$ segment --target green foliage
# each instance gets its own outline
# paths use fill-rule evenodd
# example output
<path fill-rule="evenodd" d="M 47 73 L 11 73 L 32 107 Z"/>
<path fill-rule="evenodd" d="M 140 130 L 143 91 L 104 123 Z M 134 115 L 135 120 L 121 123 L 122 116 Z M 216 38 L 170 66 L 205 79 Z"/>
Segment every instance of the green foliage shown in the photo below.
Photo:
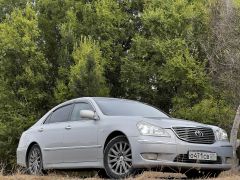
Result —
<path fill-rule="evenodd" d="M 172 114 L 178 117 L 187 118 L 185 119 L 194 120 L 204 123 L 219 126 L 229 131 L 231 129 L 232 125 L 232 121 L 234 117 L 235 113 L 234 109 L 233 109 L 227 104 L 222 100 L 218 100 L 211 97 L 207 99 L 203 99 L 200 103 L 193 105 L 195 106 L 189 106 L 188 102 L 184 102 L 184 98 L 175 98 L 174 100 L 175 108 L 174 106 L 175 111 Z"/>
<path fill-rule="evenodd" d="M 73 58 L 75 63 L 70 69 L 70 82 L 69 86 L 71 90 L 75 96 L 105 96 L 109 93 L 107 93 L 107 89 L 103 75 L 103 66 L 104 60 L 101 55 L 101 52 L 98 46 L 98 44 L 90 39 L 86 38 L 82 38 L 80 42 L 80 45 L 75 47 L 73 53 Z"/>
<path fill-rule="evenodd" d="M 125 96 L 134 99 L 140 99 L 160 107 L 166 111 L 172 110 L 173 104 L 172 99 L 177 96 L 182 96 L 187 93 L 187 94 L 191 95 L 191 100 L 188 101 L 192 104 L 196 103 L 204 94 L 208 85 L 207 76 L 204 67 L 204 60 L 197 60 L 201 57 L 194 53 L 191 53 L 192 49 L 187 48 L 192 42 L 196 38 L 195 34 L 201 33 L 196 31 L 195 27 L 196 25 L 206 26 L 205 17 L 207 14 L 202 13 L 201 11 L 205 12 L 203 2 L 199 1 L 192 2 L 190 3 L 186 1 L 168 1 L 158 0 L 151 3 L 147 1 L 142 15 L 141 14 L 142 26 L 142 30 L 133 37 L 132 49 L 131 47 L 122 67 L 122 82 L 124 83 L 125 91 Z M 196 7 L 203 8 L 201 9 L 196 9 Z"/>
<path fill-rule="evenodd" d="M 77 42 L 76 39 L 80 39 L 82 35 L 85 36 L 91 36 L 95 40 L 99 41 L 99 46 L 102 53 L 103 58 L 107 60 L 104 65 L 104 72 L 109 88 L 111 96 L 118 96 L 122 94 L 121 87 L 119 80 L 121 64 L 121 57 L 124 56 L 125 52 L 129 45 L 131 36 L 133 32 L 134 27 L 130 20 L 132 15 L 126 13 L 126 8 L 131 8 L 132 4 L 126 1 L 124 2 L 108 0 L 102 1 L 103 0 L 98 0 L 91 3 L 86 3 L 80 2 L 75 4 L 74 8 L 70 9 L 67 13 L 66 21 L 61 27 L 64 42 L 67 42 L 65 50 L 67 57 L 71 56 L 73 49 L 73 45 Z"/>
<path fill-rule="evenodd" d="M 11 168 L 11 165 L 16 163 L 16 159 L 15 155 L 17 146 L 19 139 L 19 137 L 23 131 L 31 125 L 34 121 L 34 115 L 27 112 L 26 111 L 27 106 L 25 106 L 24 102 L 19 102 L 15 96 L 13 91 L 9 90 L 9 88 L 4 80 L 1 77 L 0 82 L 1 83 L 0 90 L 0 115 L 1 113 L 0 120 L 0 162 L 5 164 L 7 167 Z"/>
<path fill-rule="evenodd" d="M 63 81 L 59 80 L 58 82 L 57 89 L 55 92 L 56 99 L 62 101 L 65 97 L 69 98 L 85 96 L 108 96 L 108 89 L 106 85 L 105 79 L 103 75 L 103 69 L 104 59 L 102 56 L 98 43 L 91 39 L 92 38 L 82 37 L 80 41 L 75 46 L 72 54 L 74 62 L 70 67 L 70 71 L 68 75 L 68 80 L 65 79 L 65 86 Z"/>
<path fill-rule="evenodd" d="M 15 161 L 15 153 L 18 141 L 22 131 L 30 126 L 39 115 L 43 113 L 48 107 L 50 96 L 48 95 L 47 82 L 47 78 L 48 64 L 46 63 L 44 55 L 38 47 L 38 43 L 40 34 L 38 27 L 37 19 L 35 11 L 28 4 L 24 10 L 16 9 L 0 24 L 0 61 L 1 65 L 0 78 L 1 83 L 0 94 L 0 115 L 0 122 L 4 128 L 1 127 L 1 137 L 0 142 L 5 146 L 1 146 L 0 159 L 7 163 L 11 163 L 11 161 Z M 7 157 L 7 159 L 2 159 L 3 157 Z"/>
<path fill-rule="evenodd" d="M 28 5 L 24 11 L 17 9 L 12 12 L 12 13 L 4 22 L 0 24 L 0 52 L 1 74 L 6 82 L 8 87 L 13 91 L 19 101 L 26 103 L 31 107 L 36 108 L 40 106 L 45 104 L 48 99 L 48 95 L 46 89 L 46 74 L 48 70 L 48 66 L 46 62 L 43 54 L 40 50 L 37 45 L 40 33 L 37 26 L 37 22 L 36 15 L 33 9 Z"/>
<path fill-rule="evenodd" d="M 1 22 L 5 19 L 6 15 L 7 13 L 7 15 L 11 14 L 12 10 L 15 8 L 24 8 L 26 5 L 28 0 L 0 0 L 0 22 Z"/>

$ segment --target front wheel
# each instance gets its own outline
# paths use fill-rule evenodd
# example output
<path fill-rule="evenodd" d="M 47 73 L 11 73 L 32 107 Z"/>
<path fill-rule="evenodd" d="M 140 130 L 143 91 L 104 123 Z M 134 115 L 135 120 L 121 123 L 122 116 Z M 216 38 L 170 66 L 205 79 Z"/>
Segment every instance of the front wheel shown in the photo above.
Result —
<path fill-rule="evenodd" d="M 37 144 L 36 144 L 32 146 L 28 154 L 27 161 L 27 169 L 29 174 L 34 175 L 42 175 L 43 173 L 43 169 L 42 156 L 40 148 Z"/>
<path fill-rule="evenodd" d="M 122 136 L 118 136 L 110 141 L 107 145 L 104 152 L 104 165 L 107 175 L 111 178 L 116 179 L 120 179 L 125 178 L 133 174 L 134 174 L 135 171 L 132 166 L 132 154 L 130 145 L 126 137 Z"/>

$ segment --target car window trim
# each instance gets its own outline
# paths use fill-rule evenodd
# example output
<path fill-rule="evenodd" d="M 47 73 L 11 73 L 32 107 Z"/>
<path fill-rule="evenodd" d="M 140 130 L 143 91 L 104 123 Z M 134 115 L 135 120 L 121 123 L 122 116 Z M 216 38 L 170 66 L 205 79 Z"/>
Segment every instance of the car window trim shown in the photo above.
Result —
<path fill-rule="evenodd" d="M 43 124 L 49 124 L 47 123 L 46 122 L 49 117 L 52 118 L 49 116 L 51 116 L 53 112 L 51 112 L 44 120 L 42 123 Z"/>

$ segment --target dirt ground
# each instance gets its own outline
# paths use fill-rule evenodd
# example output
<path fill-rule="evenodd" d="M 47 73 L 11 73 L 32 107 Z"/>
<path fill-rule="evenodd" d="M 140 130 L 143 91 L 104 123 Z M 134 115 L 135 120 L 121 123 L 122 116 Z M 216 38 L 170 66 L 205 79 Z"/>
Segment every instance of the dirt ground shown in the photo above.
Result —
<path fill-rule="evenodd" d="M 60 172 L 54 172 L 50 173 L 46 176 L 36 176 L 24 175 L 18 174 L 10 176 L 1 176 L 0 174 L 0 180 L 76 180 L 80 179 L 91 180 L 101 180 L 96 175 L 92 175 L 89 177 L 79 177 L 78 173 Z M 177 173 L 171 173 L 153 172 L 144 172 L 144 173 L 134 178 L 128 178 L 129 180 L 134 179 L 138 180 L 153 179 L 161 179 L 165 180 L 170 179 L 185 180 L 187 179 L 185 175 Z M 214 178 L 217 180 L 240 180 L 240 171 L 239 173 L 227 171 L 227 172 L 222 173 L 218 178 Z M 85 176 L 89 176 L 89 173 L 88 175 Z"/>

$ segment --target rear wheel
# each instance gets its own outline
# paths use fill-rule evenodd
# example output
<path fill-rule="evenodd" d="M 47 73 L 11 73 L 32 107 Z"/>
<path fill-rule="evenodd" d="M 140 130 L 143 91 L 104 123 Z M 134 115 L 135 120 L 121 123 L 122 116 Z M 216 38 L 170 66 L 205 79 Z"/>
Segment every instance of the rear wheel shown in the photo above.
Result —
<path fill-rule="evenodd" d="M 107 174 L 110 178 L 117 179 L 125 178 L 133 174 L 134 174 L 135 171 L 132 166 L 132 154 L 130 145 L 126 137 L 122 136 L 118 136 L 110 141 L 107 145 L 104 152 L 104 166 Z"/>
<path fill-rule="evenodd" d="M 27 163 L 27 169 L 29 174 L 36 175 L 42 175 L 43 173 L 43 169 L 42 156 L 40 148 L 37 144 L 36 144 L 32 146 L 28 154 Z"/>
<path fill-rule="evenodd" d="M 201 178 L 211 178 L 218 177 L 221 172 L 222 171 L 216 170 L 200 170 L 192 169 L 194 170 L 190 170 L 186 172 L 185 171 L 185 175 L 190 179 Z"/>

